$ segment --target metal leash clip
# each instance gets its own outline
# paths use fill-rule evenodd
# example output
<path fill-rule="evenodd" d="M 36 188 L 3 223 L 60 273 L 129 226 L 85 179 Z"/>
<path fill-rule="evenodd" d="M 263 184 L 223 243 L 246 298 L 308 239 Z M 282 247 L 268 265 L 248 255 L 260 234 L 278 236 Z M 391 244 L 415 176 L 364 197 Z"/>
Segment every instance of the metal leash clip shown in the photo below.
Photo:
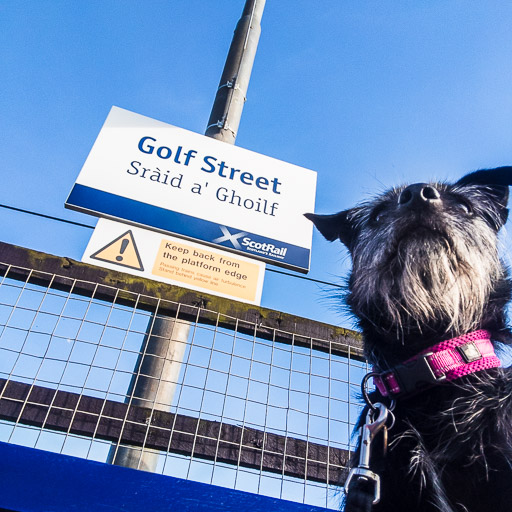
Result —
<path fill-rule="evenodd" d="M 373 504 L 377 504 L 380 500 L 380 480 L 379 475 L 370 470 L 369 464 L 370 460 L 370 452 L 371 444 L 377 433 L 386 428 L 389 412 L 388 408 L 383 403 L 374 403 L 374 409 L 370 408 L 367 414 L 365 423 L 360 430 L 360 453 L 358 466 L 351 469 L 344 486 L 344 492 L 348 495 L 350 484 L 354 477 L 360 477 L 374 482 L 374 495 Z"/>

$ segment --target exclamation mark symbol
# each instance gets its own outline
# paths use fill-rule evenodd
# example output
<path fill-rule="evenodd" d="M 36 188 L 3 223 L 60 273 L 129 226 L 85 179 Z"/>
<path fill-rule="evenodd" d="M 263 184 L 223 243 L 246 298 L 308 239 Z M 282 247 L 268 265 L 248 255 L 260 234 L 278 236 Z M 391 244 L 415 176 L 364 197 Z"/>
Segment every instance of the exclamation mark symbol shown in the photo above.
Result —
<path fill-rule="evenodd" d="M 116 258 L 117 261 L 120 262 L 123 260 L 123 256 L 122 256 L 126 249 L 129 243 L 129 239 L 123 239 L 121 244 L 120 253 Z"/>

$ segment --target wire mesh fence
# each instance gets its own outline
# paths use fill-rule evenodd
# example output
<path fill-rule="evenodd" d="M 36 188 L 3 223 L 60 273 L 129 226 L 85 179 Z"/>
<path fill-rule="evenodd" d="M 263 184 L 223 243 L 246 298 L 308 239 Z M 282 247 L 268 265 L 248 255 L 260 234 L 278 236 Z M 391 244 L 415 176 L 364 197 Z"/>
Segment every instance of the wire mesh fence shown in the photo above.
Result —
<path fill-rule="evenodd" d="M 357 348 L 307 335 L 299 330 L 281 329 L 214 310 L 128 290 L 124 288 L 5 263 L 0 265 L 0 441 L 8 442 L 104 462 L 115 460 L 123 450 L 128 451 L 134 468 L 154 470 L 159 473 L 329 508 L 339 507 L 339 485 L 346 470 L 353 426 L 361 408 L 356 398 L 360 381 L 367 369 Z M 170 348 L 164 352 L 155 349 L 164 343 Z M 147 360 L 152 359 L 151 372 L 147 372 Z M 142 393 L 140 383 L 145 381 L 146 391 Z M 155 327 L 164 321 L 165 329 Z"/>

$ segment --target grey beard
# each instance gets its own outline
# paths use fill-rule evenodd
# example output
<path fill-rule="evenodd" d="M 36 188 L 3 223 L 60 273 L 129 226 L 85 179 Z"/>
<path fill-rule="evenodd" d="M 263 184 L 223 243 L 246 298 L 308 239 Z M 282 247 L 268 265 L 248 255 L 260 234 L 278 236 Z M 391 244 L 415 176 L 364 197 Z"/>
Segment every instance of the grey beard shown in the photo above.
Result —
<path fill-rule="evenodd" d="M 495 233 L 483 223 L 471 223 L 472 232 L 459 231 L 450 234 L 450 238 L 417 236 L 399 243 L 395 254 L 389 259 L 382 247 L 386 236 L 390 236 L 389 232 L 370 241 L 363 236 L 353 252 L 354 267 L 349 301 L 353 312 L 361 318 L 372 321 L 379 330 L 385 325 L 388 330 L 394 330 L 399 338 L 412 330 L 422 332 L 426 327 L 441 326 L 446 333 L 464 333 L 478 328 L 483 312 L 493 288 L 493 284 L 503 275 L 503 267 L 499 258 Z M 375 307 L 378 307 L 381 319 L 375 318 Z"/>

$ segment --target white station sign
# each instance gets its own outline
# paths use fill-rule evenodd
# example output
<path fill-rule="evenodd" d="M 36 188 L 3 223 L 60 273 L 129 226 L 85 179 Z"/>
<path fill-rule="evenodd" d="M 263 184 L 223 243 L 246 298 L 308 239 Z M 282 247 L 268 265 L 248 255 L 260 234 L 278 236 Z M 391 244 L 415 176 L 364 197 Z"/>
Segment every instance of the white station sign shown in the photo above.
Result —
<path fill-rule="evenodd" d="M 304 213 L 314 211 L 316 184 L 316 172 L 234 146 L 113 106 L 66 202 L 67 207 L 91 214 L 117 220 L 213 245 L 251 257 L 303 272 L 309 271 L 312 232 L 312 224 L 303 217 Z"/>

